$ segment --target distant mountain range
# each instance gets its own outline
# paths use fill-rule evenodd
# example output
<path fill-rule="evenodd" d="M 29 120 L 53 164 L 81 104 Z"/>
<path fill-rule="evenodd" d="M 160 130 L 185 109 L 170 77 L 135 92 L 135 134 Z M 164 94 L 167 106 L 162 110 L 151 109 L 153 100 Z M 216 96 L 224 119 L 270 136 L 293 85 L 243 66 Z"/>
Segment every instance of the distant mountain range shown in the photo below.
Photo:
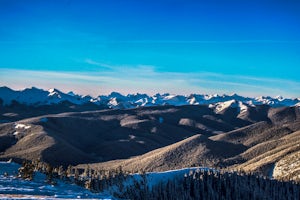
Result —
<path fill-rule="evenodd" d="M 72 104 L 79 105 L 92 104 L 108 108 L 124 109 L 129 108 L 144 107 L 148 106 L 171 105 L 177 106 L 186 105 L 208 105 L 212 108 L 214 108 L 216 112 L 220 112 L 228 107 L 238 107 L 242 113 L 249 107 L 254 107 L 258 105 L 268 105 L 272 107 L 295 106 L 300 106 L 300 98 L 291 99 L 280 96 L 274 98 L 269 96 L 263 96 L 254 98 L 241 96 L 236 94 L 230 95 L 209 95 L 201 94 L 179 95 L 174 95 L 166 93 L 164 94 L 156 94 L 152 96 L 145 94 L 129 94 L 125 96 L 117 92 L 113 92 L 108 95 L 101 95 L 95 98 L 90 96 L 85 96 L 74 94 L 73 92 L 65 93 L 57 89 L 50 89 L 47 91 L 33 87 L 18 91 L 13 90 L 7 87 L 0 87 L 0 104 L 5 106 L 10 105 L 14 102 L 21 104 L 33 106 L 38 106 L 58 104 L 65 102 L 68 102 Z"/>

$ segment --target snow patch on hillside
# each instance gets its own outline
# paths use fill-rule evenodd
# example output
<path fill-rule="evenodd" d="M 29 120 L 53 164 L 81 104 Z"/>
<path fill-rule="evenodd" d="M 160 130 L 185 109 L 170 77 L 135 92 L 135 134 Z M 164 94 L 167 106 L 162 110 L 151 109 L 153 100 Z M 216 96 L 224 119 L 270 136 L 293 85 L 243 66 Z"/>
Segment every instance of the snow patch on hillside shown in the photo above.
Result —
<path fill-rule="evenodd" d="M 237 105 L 235 104 L 237 104 L 235 100 L 229 100 L 231 101 L 221 102 L 214 105 L 215 108 L 215 112 L 218 113 L 219 113 L 229 108 L 230 107 L 237 107 Z M 213 107 L 213 105 L 210 106 Z"/>
<path fill-rule="evenodd" d="M 19 135 L 20 132 L 17 131 L 12 134 L 16 136 Z"/>
<path fill-rule="evenodd" d="M 20 124 L 16 124 L 15 127 L 15 129 L 28 129 L 32 127 L 30 125 Z"/>

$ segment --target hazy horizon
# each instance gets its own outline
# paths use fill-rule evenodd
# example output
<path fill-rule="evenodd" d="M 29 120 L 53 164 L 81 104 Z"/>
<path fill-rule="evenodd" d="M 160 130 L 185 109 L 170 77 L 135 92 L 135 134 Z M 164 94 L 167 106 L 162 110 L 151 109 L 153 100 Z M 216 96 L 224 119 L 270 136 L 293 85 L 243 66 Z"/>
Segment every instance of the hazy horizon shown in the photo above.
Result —
<path fill-rule="evenodd" d="M 245 95 L 238 93 L 197 93 L 193 92 L 189 93 L 180 93 L 162 92 L 150 93 L 136 92 L 132 92 L 112 91 L 108 91 L 105 93 L 96 93 L 92 94 L 84 92 L 79 92 L 82 90 L 75 90 L 63 89 L 56 87 L 50 87 L 52 88 L 44 87 L 38 87 L 34 86 L 26 87 L 11 87 L 4 85 L 0 87 L 6 87 L 15 91 L 22 91 L 26 89 L 30 89 L 34 88 L 43 90 L 44 91 L 52 91 L 50 90 L 55 89 L 67 94 L 72 92 L 76 95 L 83 96 L 90 96 L 93 98 L 97 98 L 97 97 L 102 95 L 107 96 L 112 94 L 113 93 L 118 93 L 124 96 L 130 95 L 145 94 L 149 96 L 153 96 L 158 94 L 163 95 L 167 94 L 170 95 L 180 95 L 184 96 L 195 95 L 199 95 L 216 96 L 214 95 L 223 96 L 231 96 L 236 95 L 249 98 L 268 97 L 275 98 L 294 99 L 300 99 L 300 97 L 295 97 L 278 95 L 274 96 L 266 95 L 257 95 L 259 96 L 251 95 Z"/>

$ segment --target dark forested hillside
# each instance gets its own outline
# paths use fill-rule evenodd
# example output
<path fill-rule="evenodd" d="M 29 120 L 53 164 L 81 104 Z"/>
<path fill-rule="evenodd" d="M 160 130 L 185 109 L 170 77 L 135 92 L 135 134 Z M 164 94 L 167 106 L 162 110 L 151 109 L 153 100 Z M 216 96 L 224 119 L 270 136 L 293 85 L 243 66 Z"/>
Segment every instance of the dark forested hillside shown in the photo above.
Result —
<path fill-rule="evenodd" d="M 59 167 L 54 167 L 42 162 L 36 161 L 34 162 L 23 162 L 23 166 L 19 168 L 19 177 L 26 179 L 32 180 L 34 176 L 34 171 L 38 170 L 46 174 L 45 179 L 46 183 L 55 185 L 59 179 L 69 183 L 73 183 L 90 190 L 95 193 L 100 193 L 109 194 L 118 199 L 163 199 L 167 200 L 184 199 L 189 200 L 197 199 L 201 200 L 221 199 L 225 200 L 234 199 L 241 199 L 250 200 L 255 199 L 278 200 L 295 200 L 300 198 L 300 184 L 293 181 L 279 181 L 253 173 L 235 172 L 230 172 L 226 170 L 219 170 L 207 168 L 200 168 L 196 167 L 162 172 L 147 172 L 142 171 L 138 173 L 133 173 L 128 171 L 124 171 L 121 166 L 113 170 L 100 169 L 92 169 L 88 164 L 83 170 L 69 166 L 67 168 Z"/>

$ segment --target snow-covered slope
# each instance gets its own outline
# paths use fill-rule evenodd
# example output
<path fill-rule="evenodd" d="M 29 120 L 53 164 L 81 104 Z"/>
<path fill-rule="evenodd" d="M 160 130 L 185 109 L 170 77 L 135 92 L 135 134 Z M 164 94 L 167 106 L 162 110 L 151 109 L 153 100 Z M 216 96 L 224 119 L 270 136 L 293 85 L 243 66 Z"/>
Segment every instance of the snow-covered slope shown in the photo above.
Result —
<path fill-rule="evenodd" d="M 35 106 L 57 104 L 66 101 L 78 105 L 90 103 L 106 106 L 110 108 L 132 108 L 144 106 L 165 105 L 173 105 L 177 106 L 184 105 L 209 105 L 214 108 L 217 113 L 218 113 L 229 107 L 239 108 L 241 112 L 246 112 L 247 106 L 264 105 L 269 105 L 273 107 L 290 106 L 299 106 L 300 98 L 293 99 L 289 99 L 279 96 L 274 98 L 267 96 L 263 96 L 255 98 L 244 97 L 236 94 L 230 95 L 208 95 L 194 94 L 183 96 L 185 95 L 159 94 L 151 96 L 144 94 L 130 94 L 126 96 L 116 92 L 113 92 L 107 96 L 103 95 L 94 98 L 90 96 L 83 96 L 75 94 L 72 92 L 64 93 L 56 89 L 50 89 L 47 91 L 33 87 L 18 91 L 13 90 L 7 87 L 0 87 L 0 98 L 2 101 L 3 105 L 9 105 L 14 101 L 15 101 L 21 104 L 31 105 Z"/>
<path fill-rule="evenodd" d="M 22 104 L 33 105 L 45 105 L 56 104 L 65 101 L 69 101 L 70 103 L 79 104 L 88 103 L 86 102 L 92 101 L 92 97 L 86 96 L 81 96 L 70 93 L 66 94 L 56 89 L 50 89 L 47 91 L 40 89 L 34 87 L 25 89 L 20 91 L 15 91 L 9 88 L 5 87 L 0 87 L 0 97 L 2 100 L 4 105 L 8 105 L 12 103 L 12 101 L 16 101 Z"/>
<path fill-rule="evenodd" d="M 195 172 L 206 171 L 216 171 L 216 170 L 212 168 L 202 167 L 193 167 L 189 168 L 185 168 L 160 172 L 148 172 L 143 175 L 138 173 L 127 176 L 127 177 L 121 184 L 123 189 L 129 188 L 134 186 L 136 183 L 140 183 L 144 181 L 147 183 L 147 186 L 151 191 L 154 186 L 156 186 L 160 184 L 165 184 L 169 181 L 176 179 L 181 179 L 186 176 L 190 174 Z M 120 187 L 113 186 L 104 192 L 107 194 L 113 194 L 120 193 L 121 195 L 120 188 Z"/>
<path fill-rule="evenodd" d="M 242 102 L 242 101 L 233 100 L 229 100 L 229 101 L 222 102 L 218 102 L 214 104 L 209 104 L 209 107 L 214 109 L 216 113 L 221 113 L 225 111 L 229 108 L 237 108 L 238 114 L 243 114 L 247 112 L 250 106 L 252 106 L 251 104 L 247 104 Z"/>
<path fill-rule="evenodd" d="M 68 184 L 61 181 L 58 181 L 57 185 L 51 185 L 45 182 L 45 175 L 40 173 L 35 173 L 34 181 L 22 180 L 16 177 L 20 165 L 13 163 L 0 162 L 0 199 L 50 199 L 113 199 L 110 195 L 99 194 L 95 194 L 81 187 L 77 186 L 73 184 Z"/>

